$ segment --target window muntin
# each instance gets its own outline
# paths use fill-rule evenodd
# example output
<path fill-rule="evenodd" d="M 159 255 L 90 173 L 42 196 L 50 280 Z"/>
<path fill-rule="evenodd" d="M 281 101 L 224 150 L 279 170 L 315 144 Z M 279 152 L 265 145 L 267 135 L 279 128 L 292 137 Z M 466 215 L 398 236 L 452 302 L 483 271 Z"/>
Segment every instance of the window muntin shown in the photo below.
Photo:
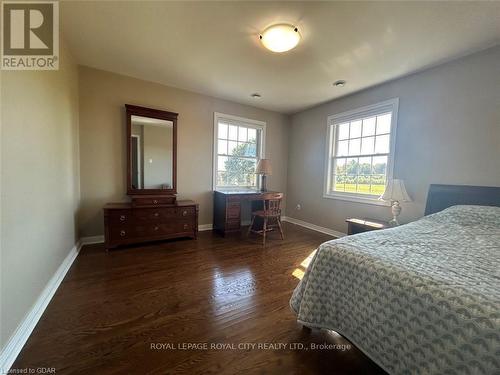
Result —
<path fill-rule="evenodd" d="M 224 188 L 256 188 L 258 183 L 255 172 L 256 165 L 262 154 L 262 149 L 264 130 L 263 125 L 241 119 L 236 120 L 229 116 L 224 117 L 216 115 L 215 128 L 214 173 L 215 187 Z"/>
<path fill-rule="evenodd" d="M 374 199 L 383 194 L 387 180 L 392 176 L 393 155 L 397 105 L 397 99 L 347 113 L 330 117 L 328 126 L 329 138 L 329 143 L 327 151 L 328 162 L 325 180 L 325 196 L 330 197 L 348 196 L 369 199 Z"/>

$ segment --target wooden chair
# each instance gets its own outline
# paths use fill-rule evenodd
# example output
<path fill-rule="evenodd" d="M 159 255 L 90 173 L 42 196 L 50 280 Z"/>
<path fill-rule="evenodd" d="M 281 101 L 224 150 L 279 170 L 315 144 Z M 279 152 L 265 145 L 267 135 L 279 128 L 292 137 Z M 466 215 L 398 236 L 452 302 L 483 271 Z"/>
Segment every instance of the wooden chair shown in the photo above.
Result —
<path fill-rule="evenodd" d="M 276 228 L 278 228 L 283 241 L 284 237 L 281 222 L 281 202 L 283 198 L 283 193 L 271 193 L 266 196 L 262 202 L 262 210 L 252 211 L 252 218 L 250 226 L 247 233 L 247 238 L 251 232 L 259 234 L 263 236 L 263 246 L 265 246 L 267 232 L 271 231 Z M 256 218 L 260 218 L 262 222 L 262 229 L 258 230 L 253 229 Z"/>

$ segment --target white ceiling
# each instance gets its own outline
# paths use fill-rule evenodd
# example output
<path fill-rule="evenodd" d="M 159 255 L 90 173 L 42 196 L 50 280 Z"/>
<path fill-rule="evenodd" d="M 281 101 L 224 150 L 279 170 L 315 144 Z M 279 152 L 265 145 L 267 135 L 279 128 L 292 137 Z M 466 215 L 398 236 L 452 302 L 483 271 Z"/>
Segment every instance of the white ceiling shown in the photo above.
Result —
<path fill-rule="evenodd" d="M 61 23 L 64 36 L 80 64 L 131 76 L 284 113 L 293 113 L 303 109 L 457 57 L 465 55 L 500 43 L 500 2 L 211 2 L 122 1 L 118 2 L 70 1 L 61 3 Z M 272 23 L 292 23 L 300 29 L 302 40 L 294 50 L 281 54 L 276 54 L 264 49 L 257 38 L 260 32 Z M 340 79 L 347 80 L 347 85 L 342 88 L 334 88 L 331 83 Z M 262 99 L 254 99 L 249 96 L 255 92 L 261 93 Z"/>

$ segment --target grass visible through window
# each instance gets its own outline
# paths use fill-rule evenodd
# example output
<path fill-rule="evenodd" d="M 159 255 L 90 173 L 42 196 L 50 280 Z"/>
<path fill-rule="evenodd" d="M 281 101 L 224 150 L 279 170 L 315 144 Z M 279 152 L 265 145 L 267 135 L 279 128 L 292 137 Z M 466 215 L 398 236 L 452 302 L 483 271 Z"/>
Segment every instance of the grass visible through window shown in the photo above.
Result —
<path fill-rule="evenodd" d="M 369 184 L 349 184 L 337 183 L 335 186 L 335 191 L 358 193 L 377 195 L 382 195 L 384 191 L 385 187 L 384 185 L 371 185 L 371 189 Z"/>

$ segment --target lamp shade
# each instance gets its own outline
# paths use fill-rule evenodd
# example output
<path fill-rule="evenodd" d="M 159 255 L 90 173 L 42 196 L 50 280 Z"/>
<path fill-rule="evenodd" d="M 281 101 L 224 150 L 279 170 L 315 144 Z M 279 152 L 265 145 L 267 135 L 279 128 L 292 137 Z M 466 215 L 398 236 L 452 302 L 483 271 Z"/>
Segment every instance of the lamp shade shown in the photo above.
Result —
<path fill-rule="evenodd" d="M 407 202 L 411 202 L 412 200 L 408 194 L 405 188 L 404 181 L 399 179 L 394 179 L 389 181 L 382 196 L 379 197 L 380 200 L 389 201 Z"/>
<path fill-rule="evenodd" d="M 271 164 L 269 159 L 260 159 L 257 165 L 255 174 L 269 175 L 272 175 L 272 169 Z"/>

